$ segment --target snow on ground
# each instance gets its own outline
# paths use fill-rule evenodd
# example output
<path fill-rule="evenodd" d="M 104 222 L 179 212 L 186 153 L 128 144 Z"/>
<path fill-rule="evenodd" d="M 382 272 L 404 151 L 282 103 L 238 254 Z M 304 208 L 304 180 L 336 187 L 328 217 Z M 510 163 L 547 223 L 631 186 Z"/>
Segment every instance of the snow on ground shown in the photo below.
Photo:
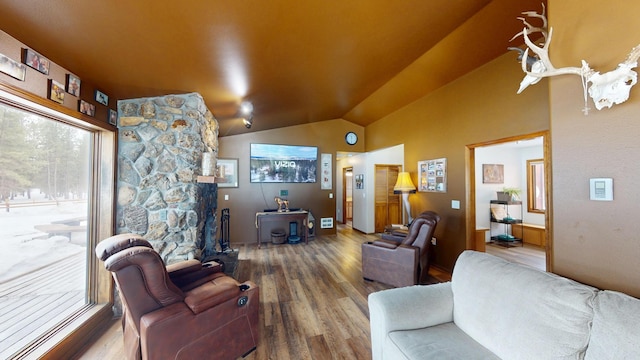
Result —
<path fill-rule="evenodd" d="M 58 205 L 11 207 L 9 213 L 4 206 L 0 203 L 0 283 L 32 271 L 71 255 L 86 251 L 86 233 L 72 233 L 72 240 L 64 236 L 56 236 L 50 237 L 46 234 L 35 229 L 33 225 L 49 224 L 53 221 L 68 219 L 87 215 L 87 203 L 78 203 L 62 202 Z M 23 203 L 37 201 L 41 199 L 32 199 L 28 201 L 21 201 L 17 199 L 14 203 Z"/>

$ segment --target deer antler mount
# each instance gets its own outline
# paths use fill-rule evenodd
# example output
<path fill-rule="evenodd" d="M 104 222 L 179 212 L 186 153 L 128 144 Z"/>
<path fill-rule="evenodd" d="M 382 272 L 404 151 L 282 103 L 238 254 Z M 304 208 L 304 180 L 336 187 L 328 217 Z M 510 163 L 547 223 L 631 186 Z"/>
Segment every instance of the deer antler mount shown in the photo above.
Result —
<path fill-rule="evenodd" d="M 583 112 L 587 115 L 589 110 L 587 98 L 587 93 L 595 103 L 595 107 L 599 110 L 605 107 L 609 108 L 614 104 L 619 104 L 628 100 L 631 88 L 637 83 L 637 73 L 632 69 L 637 67 L 637 62 L 640 57 L 640 45 L 633 48 L 625 61 L 619 64 L 616 69 L 603 74 L 590 68 L 589 64 L 582 59 L 582 67 L 573 67 L 555 68 L 551 62 L 548 53 L 553 31 L 551 27 L 547 32 L 547 21 L 544 4 L 542 4 L 543 10 L 541 14 L 533 11 L 522 12 L 526 17 L 518 17 L 524 24 L 523 30 L 514 36 L 510 41 L 522 35 L 527 47 L 524 51 L 517 47 L 509 47 L 508 50 L 517 50 L 520 54 L 518 58 L 526 75 L 521 82 L 517 93 L 519 94 L 530 85 L 536 84 L 541 78 L 559 75 L 572 74 L 581 76 L 584 91 L 585 105 Z M 541 46 L 535 45 L 528 36 L 534 33 L 541 33 L 543 40 Z M 527 21 L 527 18 L 542 20 L 542 26 L 535 27 Z M 534 54 L 530 56 L 530 50 Z"/>

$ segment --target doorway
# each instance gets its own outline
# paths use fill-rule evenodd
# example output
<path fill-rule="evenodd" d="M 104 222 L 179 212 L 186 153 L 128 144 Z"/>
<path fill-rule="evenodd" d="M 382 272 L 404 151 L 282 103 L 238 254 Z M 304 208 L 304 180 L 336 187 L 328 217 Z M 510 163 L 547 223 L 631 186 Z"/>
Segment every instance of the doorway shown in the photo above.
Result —
<path fill-rule="evenodd" d="M 467 146 L 469 163 L 468 181 L 469 205 L 467 223 L 469 232 L 467 248 L 492 253 L 499 256 L 508 257 L 525 249 L 537 259 L 530 259 L 539 269 L 552 271 L 550 262 L 552 247 L 550 216 L 551 209 L 550 188 L 550 156 L 549 133 L 546 131 L 537 133 L 491 141 Z M 521 190 L 515 211 L 521 211 L 515 217 L 523 222 L 517 226 L 511 225 L 506 227 L 491 215 L 491 200 L 497 200 L 496 192 L 504 188 L 516 188 Z M 531 185 L 526 171 L 531 159 L 539 160 L 544 165 L 538 169 L 544 170 L 544 183 L 539 184 L 544 192 L 544 211 L 533 211 L 528 204 L 528 195 L 536 191 L 527 190 Z M 508 248 L 503 241 L 495 241 L 497 237 L 503 236 L 502 231 L 516 238 L 515 243 L 508 243 Z M 482 171 L 490 169 L 489 176 Z M 512 256 L 511 261 L 519 256 Z M 498 168 L 499 176 L 495 175 Z"/>
<path fill-rule="evenodd" d="M 384 232 L 385 227 L 391 224 L 402 224 L 402 207 L 400 199 L 400 195 L 394 193 L 393 189 L 399 173 L 401 170 L 401 165 L 381 165 L 375 164 L 375 205 L 374 226 L 376 234 Z"/>
<path fill-rule="evenodd" d="M 346 226 L 352 227 L 353 213 L 353 170 L 352 166 L 347 168 L 343 168 L 343 188 L 342 205 L 344 217 L 343 222 Z"/>

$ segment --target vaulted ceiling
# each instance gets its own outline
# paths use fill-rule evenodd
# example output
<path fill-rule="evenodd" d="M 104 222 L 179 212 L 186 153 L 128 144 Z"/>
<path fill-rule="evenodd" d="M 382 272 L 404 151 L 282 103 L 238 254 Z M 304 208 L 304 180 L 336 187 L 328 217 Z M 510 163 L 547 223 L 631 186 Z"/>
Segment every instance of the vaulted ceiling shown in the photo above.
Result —
<path fill-rule="evenodd" d="M 191 0 L 175 1 L 153 0 L 109 1 L 65 0 L 0 0 L 0 29 L 86 81 L 97 86 L 114 100 L 198 91 L 219 121 L 221 136 L 340 118 L 365 126 L 377 120 L 507 52 L 510 38 L 523 27 L 517 18 L 523 10 L 541 10 L 540 0 L 263 0 Z M 247 130 L 236 116 L 239 103 L 244 100 L 252 102 L 254 109 L 254 126 Z"/>

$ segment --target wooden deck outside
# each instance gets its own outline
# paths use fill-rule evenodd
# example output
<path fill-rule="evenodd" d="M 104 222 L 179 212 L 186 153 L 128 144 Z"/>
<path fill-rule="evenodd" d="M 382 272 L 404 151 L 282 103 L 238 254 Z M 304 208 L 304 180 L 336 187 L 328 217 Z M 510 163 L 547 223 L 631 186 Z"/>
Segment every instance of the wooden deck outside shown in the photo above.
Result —
<path fill-rule="evenodd" d="M 16 352 L 85 304 L 86 273 L 85 258 L 84 252 L 79 252 L 52 264 L 46 264 L 42 267 L 28 274 L 0 283 L 0 359 L 6 359 Z"/>

